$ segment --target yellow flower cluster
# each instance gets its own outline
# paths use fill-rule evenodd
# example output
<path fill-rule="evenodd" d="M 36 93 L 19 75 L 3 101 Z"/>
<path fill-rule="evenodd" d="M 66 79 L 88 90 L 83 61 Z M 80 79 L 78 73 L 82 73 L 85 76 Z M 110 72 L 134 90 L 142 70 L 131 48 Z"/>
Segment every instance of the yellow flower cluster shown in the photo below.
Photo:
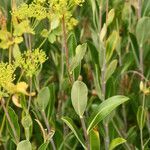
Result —
<path fill-rule="evenodd" d="M 17 66 L 21 68 L 22 68 L 25 73 L 27 77 L 32 77 L 36 72 L 42 64 L 43 63 L 46 61 L 46 55 L 44 51 L 37 49 L 31 51 L 29 50 L 24 53 L 19 57 L 16 59 L 15 64 Z"/>
<path fill-rule="evenodd" d="M 0 98 L 8 96 L 7 92 L 8 93 L 13 93 L 14 87 L 13 80 L 14 82 L 15 77 L 14 75 L 15 67 L 12 65 L 5 63 L 1 62 L 3 63 L 0 63 Z"/>
<path fill-rule="evenodd" d="M 21 36 L 25 33 L 35 34 L 34 33 L 34 32 L 32 28 L 31 29 L 29 22 L 30 24 L 29 20 L 25 20 L 20 23 L 14 25 L 14 30 L 13 35 L 16 36 Z"/>
<path fill-rule="evenodd" d="M 82 6 L 82 5 L 84 2 L 84 0 L 49 0 L 47 5 L 46 3 L 45 5 L 46 1 L 44 0 L 35 0 L 30 4 L 22 3 L 24 4 L 22 4 L 12 12 L 13 18 L 16 18 L 20 20 L 26 20 L 30 18 L 36 18 L 37 20 L 41 20 L 45 18 L 49 18 L 50 20 L 50 22 L 55 19 L 58 20 L 62 21 L 63 16 L 65 18 L 66 26 L 67 24 L 67 29 L 70 30 L 75 26 L 77 25 L 78 21 L 74 18 L 73 17 L 73 11 L 76 6 Z"/>
<path fill-rule="evenodd" d="M 22 4 L 16 9 L 12 12 L 13 17 L 15 17 L 20 20 L 25 20 L 29 18 L 36 18 L 37 20 L 41 20 L 47 17 L 47 13 L 46 8 L 39 3 L 36 3 L 34 2 L 30 4 L 29 5 L 25 3 Z"/>
<path fill-rule="evenodd" d="M 36 94 L 32 92 L 33 93 L 28 93 L 27 91 L 28 85 L 24 82 L 20 82 L 16 84 L 14 84 L 15 76 L 14 72 L 15 72 L 16 67 L 15 66 L 11 64 L 5 63 L 1 62 L 3 63 L 0 63 L 0 99 L 4 97 L 8 97 L 10 93 L 11 94 L 15 94 L 15 95 L 19 93 L 21 93 L 29 96 L 30 95 L 32 96 Z"/>
<path fill-rule="evenodd" d="M 76 26 L 78 22 L 73 16 L 73 9 L 77 6 L 79 5 L 80 7 L 84 1 L 85 0 L 51 0 L 49 1 L 50 7 L 50 19 L 53 20 L 56 18 L 60 20 L 61 21 L 63 17 L 64 17 L 67 27 L 68 30 L 70 30 L 75 26 Z"/>
<path fill-rule="evenodd" d="M 14 44 L 18 44 L 22 42 L 23 40 L 23 38 L 21 37 L 13 37 L 10 32 L 8 32 L 5 28 L 4 30 L 0 30 L 0 48 L 5 49 L 9 48 L 10 46 Z"/>
<path fill-rule="evenodd" d="M 72 30 L 74 26 L 76 26 L 78 24 L 78 20 L 72 17 L 71 19 L 70 17 L 69 23 L 68 21 L 67 26 L 68 30 Z"/>
<path fill-rule="evenodd" d="M 82 4 L 86 1 L 84 0 L 74 0 L 74 2 L 78 5 L 82 6 Z"/>
<path fill-rule="evenodd" d="M 15 74 L 14 74 L 16 67 L 20 67 L 25 71 L 26 75 L 27 76 L 31 77 L 35 74 L 38 69 L 40 65 L 46 61 L 46 57 L 45 53 L 42 50 L 36 49 L 33 51 L 27 51 L 19 57 L 17 59 L 15 63 L 14 61 L 14 65 L 6 63 L 1 62 L 0 65 L 0 98 L 10 96 L 7 94 L 22 93 L 26 95 L 31 95 L 34 93 L 29 93 L 26 91 L 28 86 L 25 82 L 22 82 L 16 84 L 16 86 L 13 82 L 15 78 Z"/>

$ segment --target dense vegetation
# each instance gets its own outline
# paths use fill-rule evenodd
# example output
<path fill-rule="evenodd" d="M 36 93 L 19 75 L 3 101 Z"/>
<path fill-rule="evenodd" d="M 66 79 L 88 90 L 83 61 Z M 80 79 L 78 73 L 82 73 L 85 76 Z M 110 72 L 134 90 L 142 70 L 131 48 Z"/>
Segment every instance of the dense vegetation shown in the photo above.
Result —
<path fill-rule="evenodd" d="M 93 150 L 111 150 L 115 149 L 120 150 L 150 150 L 150 116 L 149 112 L 150 102 L 150 43 L 150 0 L 1 0 L 0 3 L 0 149 L 5 150 L 64 150 L 78 150 L 82 149 Z"/>

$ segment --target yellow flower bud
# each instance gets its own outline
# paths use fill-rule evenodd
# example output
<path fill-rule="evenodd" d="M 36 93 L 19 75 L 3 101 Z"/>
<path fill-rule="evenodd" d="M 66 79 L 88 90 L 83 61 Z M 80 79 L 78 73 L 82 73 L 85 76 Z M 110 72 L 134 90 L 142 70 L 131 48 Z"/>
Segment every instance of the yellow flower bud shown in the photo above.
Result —
<path fill-rule="evenodd" d="M 140 91 L 143 91 L 144 89 L 144 84 L 142 80 L 140 83 Z"/>

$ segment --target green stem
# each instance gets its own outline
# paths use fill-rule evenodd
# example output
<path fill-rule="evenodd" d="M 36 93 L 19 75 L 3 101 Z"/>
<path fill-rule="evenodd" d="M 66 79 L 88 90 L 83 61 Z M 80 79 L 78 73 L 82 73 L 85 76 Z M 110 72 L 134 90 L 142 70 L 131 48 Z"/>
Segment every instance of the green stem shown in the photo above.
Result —
<path fill-rule="evenodd" d="M 5 106 L 5 102 L 4 99 L 1 99 L 1 104 L 4 111 L 7 119 L 13 132 L 15 139 L 17 145 L 19 143 L 19 139 L 18 138 L 17 133 L 13 124 L 11 120 L 7 110 Z"/>
<path fill-rule="evenodd" d="M 12 52 L 12 46 L 10 46 L 9 49 L 9 64 L 11 64 Z"/>
<path fill-rule="evenodd" d="M 86 127 L 85 122 L 83 117 L 80 117 L 81 123 L 83 129 L 85 140 L 87 150 L 90 150 L 90 144 L 89 137 L 88 136 Z"/>
<path fill-rule="evenodd" d="M 51 129 L 47 118 L 44 110 L 42 110 L 41 113 L 44 120 L 46 126 L 48 130 L 48 135 L 51 131 Z M 56 147 L 53 139 L 53 137 L 50 141 L 52 145 L 53 149 L 54 150 L 56 150 Z"/>
<path fill-rule="evenodd" d="M 124 138 L 123 134 L 121 133 L 116 124 L 114 120 L 112 120 L 113 125 L 119 136 Z M 124 144 L 125 147 L 126 145 L 125 149 L 131 150 L 131 149 L 128 143 L 126 141 Z"/>
<path fill-rule="evenodd" d="M 64 42 L 63 40 L 63 45 L 65 50 L 66 60 L 66 66 L 68 74 L 69 79 L 71 84 L 72 84 L 72 78 L 70 74 L 70 70 L 69 59 L 69 50 L 67 44 L 67 37 L 66 26 L 65 21 L 65 17 L 63 14 L 62 20 L 62 24 L 63 38 Z"/>
<path fill-rule="evenodd" d="M 42 42 L 38 48 L 40 49 L 46 41 L 47 39 L 46 37 Z"/>
<path fill-rule="evenodd" d="M 29 95 L 28 108 L 28 113 L 31 105 L 32 96 L 31 98 L 32 86 L 32 77 L 29 77 L 29 87 L 30 91 Z M 32 49 L 32 45 L 31 38 L 31 34 L 29 34 L 28 37 L 28 42 L 29 50 L 31 53 Z M 33 61 L 35 60 L 31 60 L 29 61 Z M 31 56 L 30 58 L 32 58 Z M 31 54 L 30 53 L 30 55 L 31 55 Z"/>
<path fill-rule="evenodd" d="M 6 115 L 4 114 L 1 125 L 0 132 L 0 136 L 2 136 L 2 134 L 4 127 L 6 119 Z"/>
<path fill-rule="evenodd" d="M 69 50 L 67 45 L 67 41 L 66 28 L 65 21 L 65 17 L 63 14 L 62 23 L 63 36 L 64 40 L 64 47 L 66 55 L 66 65 L 69 73 L 70 68 L 69 70 Z"/>
<path fill-rule="evenodd" d="M 29 85 L 30 91 L 29 95 L 28 108 L 28 113 L 31 105 L 32 96 L 31 98 L 32 88 L 32 77 L 30 77 L 29 80 Z"/>
<path fill-rule="evenodd" d="M 2 120 L 2 122 L 0 130 L 0 134 L 1 136 L 5 125 L 6 117 L 5 113 Z M 6 111 L 7 109 L 8 108 L 11 97 L 11 94 L 6 104 Z"/>
<path fill-rule="evenodd" d="M 142 104 L 142 108 L 141 117 L 140 121 L 141 119 L 140 124 L 141 122 L 140 129 L 140 135 L 141 145 L 141 149 L 144 150 L 144 145 L 143 138 L 143 134 L 142 121 L 145 119 L 142 117 L 145 117 L 144 113 L 145 103 L 145 94 L 143 94 L 143 98 L 142 101 L 143 99 Z"/>
<path fill-rule="evenodd" d="M 106 69 L 106 49 L 104 49 L 103 54 L 103 64 L 101 70 L 101 85 L 103 98 L 103 102 L 105 100 L 106 92 L 106 83 L 105 79 Z M 104 121 L 105 137 L 104 140 L 105 146 L 105 150 L 108 150 L 109 148 L 109 142 L 110 144 L 109 135 L 109 129 L 108 125 L 109 121 L 107 119 L 105 120 Z M 106 9 L 105 7 L 106 11 L 106 23 L 107 25 L 108 16 L 109 4 L 109 0 L 106 0 Z M 100 18 L 100 23 L 101 25 L 101 21 L 102 21 Z M 101 9 L 100 12 L 101 14 Z"/>
<path fill-rule="evenodd" d="M 109 148 L 110 139 L 109 138 L 109 133 L 108 120 L 104 120 L 104 124 L 105 134 L 105 139 L 104 137 L 105 143 L 105 150 L 108 150 Z"/>

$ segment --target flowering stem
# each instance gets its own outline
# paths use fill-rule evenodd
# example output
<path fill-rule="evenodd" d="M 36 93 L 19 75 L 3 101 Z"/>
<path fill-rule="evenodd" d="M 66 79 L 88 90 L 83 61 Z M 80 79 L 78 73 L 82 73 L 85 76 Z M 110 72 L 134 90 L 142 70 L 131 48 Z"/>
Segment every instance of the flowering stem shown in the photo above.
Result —
<path fill-rule="evenodd" d="M 10 46 L 9 49 L 9 64 L 11 64 L 12 51 L 12 46 Z"/>
<path fill-rule="evenodd" d="M 31 96 L 32 88 L 32 77 L 29 77 L 29 84 L 30 92 L 28 106 L 28 113 L 30 108 L 31 102 L 31 98 L 32 100 Z M 31 35 L 29 33 L 28 38 L 28 42 L 30 53 L 32 51 L 31 39 Z M 29 61 L 34 61 L 32 59 Z M 30 54 L 30 55 L 31 55 L 32 54 Z"/>
<path fill-rule="evenodd" d="M 28 113 L 30 108 L 31 105 L 31 101 L 32 97 L 31 98 L 32 86 L 32 77 L 30 77 L 29 80 L 29 85 L 30 91 L 28 104 Z"/>

